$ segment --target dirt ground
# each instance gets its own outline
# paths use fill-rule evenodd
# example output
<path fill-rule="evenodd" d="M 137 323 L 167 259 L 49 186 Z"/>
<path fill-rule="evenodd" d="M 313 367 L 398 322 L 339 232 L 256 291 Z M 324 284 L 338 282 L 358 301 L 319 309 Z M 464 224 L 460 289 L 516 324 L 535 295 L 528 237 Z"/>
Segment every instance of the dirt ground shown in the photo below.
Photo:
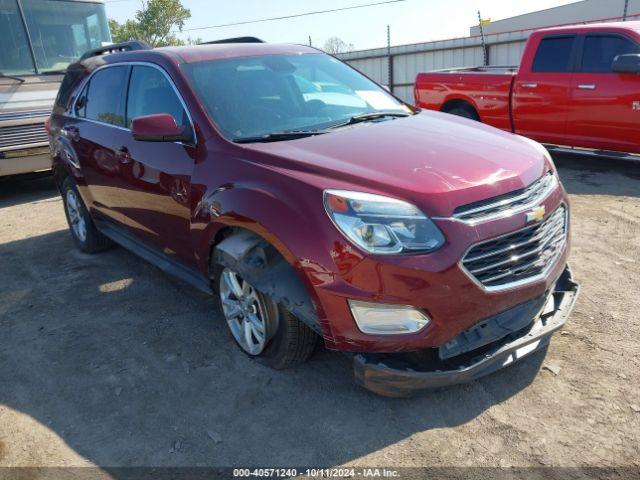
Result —
<path fill-rule="evenodd" d="M 349 358 L 320 349 L 308 364 L 291 371 L 275 372 L 248 359 L 232 344 L 221 317 L 214 312 L 210 298 L 168 276 L 119 247 L 93 257 L 76 252 L 66 228 L 61 202 L 50 178 L 0 180 L 0 466 L 337 466 L 557 466 L 640 467 L 640 166 L 576 158 L 558 158 L 559 172 L 571 196 L 573 239 L 571 263 L 582 290 L 576 309 L 561 334 L 557 334 L 545 355 L 540 353 L 482 380 L 408 400 L 381 398 L 360 389 L 354 383 Z"/>

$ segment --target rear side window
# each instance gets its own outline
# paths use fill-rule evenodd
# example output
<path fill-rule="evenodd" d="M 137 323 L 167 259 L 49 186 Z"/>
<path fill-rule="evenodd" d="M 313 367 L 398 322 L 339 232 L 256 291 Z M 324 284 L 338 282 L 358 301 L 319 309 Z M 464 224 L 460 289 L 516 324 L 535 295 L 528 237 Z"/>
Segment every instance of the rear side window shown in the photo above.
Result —
<path fill-rule="evenodd" d="M 73 95 L 74 89 L 86 75 L 85 69 L 69 67 L 60 86 L 56 100 L 56 106 L 66 109 L 70 101 L 74 98 Z"/>
<path fill-rule="evenodd" d="M 629 39 L 620 36 L 608 35 L 590 35 L 585 38 L 581 67 L 581 72 L 592 73 L 611 73 L 613 62 L 616 56 L 624 54 L 637 53 L 638 49 L 637 45 Z"/>
<path fill-rule="evenodd" d="M 532 68 L 532 72 L 551 73 L 557 73 L 568 72 L 572 70 L 571 65 L 572 54 L 576 38 L 575 36 L 564 36 L 560 37 L 548 37 L 542 39 L 538 47 Z"/>
<path fill-rule="evenodd" d="M 88 89 L 88 85 L 83 88 L 81 93 L 79 94 L 78 98 L 75 103 L 74 109 L 74 113 L 77 117 L 86 118 L 87 93 Z"/>
<path fill-rule="evenodd" d="M 172 115 L 179 126 L 189 127 L 189 121 L 185 110 L 170 82 L 166 76 L 156 68 L 141 66 L 134 66 L 131 74 L 127 107 L 127 126 L 130 126 L 133 119 L 141 116 L 164 113 Z"/>
<path fill-rule="evenodd" d="M 113 125 L 120 126 L 125 126 L 123 100 L 127 76 L 128 67 L 124 66 L 120 67 L 112 67 L 106 68 L 95 73 L 91 79 L 88 87 L 85 104 L 81 106 L 84 108 L 84 116 L 88 119 L 94 120 Z"/>

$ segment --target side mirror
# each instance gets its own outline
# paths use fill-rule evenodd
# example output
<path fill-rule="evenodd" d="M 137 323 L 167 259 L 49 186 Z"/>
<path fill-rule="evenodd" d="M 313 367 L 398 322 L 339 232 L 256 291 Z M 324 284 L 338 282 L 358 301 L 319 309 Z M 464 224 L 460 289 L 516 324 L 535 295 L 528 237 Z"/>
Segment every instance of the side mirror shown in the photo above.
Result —
<path fill-rule="evenodd" d="M 612 67 L 612 71 L 618 73 L 636 74 L 640 73 L 640 54 L 625 54 L 616 56 L 613 62 Z"/>
<path fill-rule="evenodd" d="M 192 140 L 192 136 L 187 128 L 179 126 L 171 114 L 156 114 L 138 117 L 132 120 L 131 130 L 133 138 L 138 141 L 153 142 L 188 142 Z"/>

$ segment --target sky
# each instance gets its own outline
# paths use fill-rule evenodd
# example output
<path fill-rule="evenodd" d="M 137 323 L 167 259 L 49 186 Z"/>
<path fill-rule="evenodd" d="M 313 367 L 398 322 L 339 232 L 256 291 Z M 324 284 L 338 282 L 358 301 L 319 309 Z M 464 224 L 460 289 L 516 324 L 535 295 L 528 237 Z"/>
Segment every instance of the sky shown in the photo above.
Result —
<path fill-rule="evenodd" d="M 192 18 L 186 23 L 182 38 L 199 38 L 205 41 L 240 36 L 255 36 L 269 42 L 308 43 L 310 35 L 314 46 L 322 47 L 329 37 L 336 36 L 353 45 L 358 50 L 385 46 L 387 25 L 391 26 L 391 40 L 393 45 L 397 45 L 468 36 L 470 27 L 478 23 L 476 11 L 480 10 L 483 18 L 497 20 L 529 12 L 571 3 L 577 0 L 411 0 L 359 9 L 239 26 L 187 31 L 193 28 L 302 13 L 378 2 L 382 0 L 182 0 L 183 5 L 191 10 Z M 106 0 L 107 15 L 121 22 L 133 17 L 136 10 L 140 8 L 140 0 Z"/>

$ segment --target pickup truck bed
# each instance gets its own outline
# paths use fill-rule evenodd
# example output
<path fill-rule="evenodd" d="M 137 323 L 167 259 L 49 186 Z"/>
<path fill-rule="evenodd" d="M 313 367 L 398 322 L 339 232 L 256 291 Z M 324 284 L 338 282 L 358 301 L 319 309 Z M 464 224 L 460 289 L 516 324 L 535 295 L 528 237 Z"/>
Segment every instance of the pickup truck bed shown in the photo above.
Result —
<path fill-rule="evenodd" d="M 459 114 L 464 113 L 454 109 L 472 100 L 476 112 L 482 112 L 482 121 L 501 129 L 509 131 L 513 129 L 510 116 L 510 99 L 513 82 L 517 71 L 517 67 L 472 67 L 456 69 L 444 70 L 428 73 L 422 73 L 417 76 L 415 88 L 415 94 L 416 104 L 427 109 L 448 111 L 453 110 Z"/>

